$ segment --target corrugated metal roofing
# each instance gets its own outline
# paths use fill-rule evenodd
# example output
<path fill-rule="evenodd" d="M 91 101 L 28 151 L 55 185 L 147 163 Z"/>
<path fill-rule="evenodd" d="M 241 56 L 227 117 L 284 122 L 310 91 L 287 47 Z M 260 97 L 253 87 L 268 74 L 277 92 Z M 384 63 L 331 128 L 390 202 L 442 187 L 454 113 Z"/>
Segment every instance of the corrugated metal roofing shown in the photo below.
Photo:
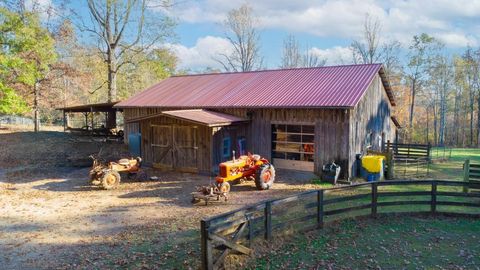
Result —
<path fill-rule="evenodd" d="M 297 108 L 306 107 L 312 108 L 319 107 L 354 107 L 363 95 L 377 73 L 383 74 L 382 64 L 366 64 L 364 65 L 352 65 L 306 68 L 271 70 L 231 73 L 202 74 L 196 75 L 175 76 L 168 78 L 138 94 L 116 105 L 116 107 L 163 107 L 196 108 L 251 107 L 280 108 L 293 107 Z M 385 76 L 381 76 L 390 98 L 392 105 L 395 105 Z"/>
<path fill-rule="evenodd" d="M 161 114 L 165 115 L 184 120 L 201 124 L 212 127 L 215 126 L 222 126 L 229 125 L 236 122 L 244 122 L 249 120 L 246 119 L 227 114 L 205 110 L 196 109 L 194 110 L 185 110 L 165 111 Z"/>

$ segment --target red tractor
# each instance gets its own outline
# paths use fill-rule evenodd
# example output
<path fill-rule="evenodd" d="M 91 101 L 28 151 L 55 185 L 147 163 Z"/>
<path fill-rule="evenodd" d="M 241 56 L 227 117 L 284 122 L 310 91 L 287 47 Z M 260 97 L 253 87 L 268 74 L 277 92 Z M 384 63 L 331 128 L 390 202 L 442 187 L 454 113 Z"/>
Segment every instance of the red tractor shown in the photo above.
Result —
<path fill-rule="evenodd" d="M 224 162 L 219 165 L 219 174 L 216 178 L 217 185 L 222 193 L 228 193 L 230 189 L 230 184 L 227 182 L 237 180 L 241 181 L 248 180 L 254 180 L 258 190 L 267 190 L 273 185 L 275 178 L 275 170 L 272 164 L 266 159 L 254 154 L 243 155 L 238 158 L 235 158 L 235 152 L 233 152 L 234 159 L 232 160 Z"/>

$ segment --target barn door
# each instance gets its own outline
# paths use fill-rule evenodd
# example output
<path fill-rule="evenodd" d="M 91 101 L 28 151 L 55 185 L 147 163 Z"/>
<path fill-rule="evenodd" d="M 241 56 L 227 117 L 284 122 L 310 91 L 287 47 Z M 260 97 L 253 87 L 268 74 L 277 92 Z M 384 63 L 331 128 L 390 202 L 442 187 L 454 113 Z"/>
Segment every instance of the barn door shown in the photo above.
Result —
<path fill-rule="evenodd" d="M 175 167 L 184 170 L 193 171 L 197 170 L 197 153 L 198 149 L 197 144 L 197 127 L 187 126 L 173 126 L 174 153 Z"/>
<path fill-rule="evenodd" d="M 173 127 L 170 125 L 152 125 L 151 127 L 152 137 L 151 135 L 152 141 L 151 145 L 153 157 L 153 164 L 157 167 L 169 169 L 173 169 L 174 165 L 174 159 L 173 154 L 174 150 L 173 133 Z"/>

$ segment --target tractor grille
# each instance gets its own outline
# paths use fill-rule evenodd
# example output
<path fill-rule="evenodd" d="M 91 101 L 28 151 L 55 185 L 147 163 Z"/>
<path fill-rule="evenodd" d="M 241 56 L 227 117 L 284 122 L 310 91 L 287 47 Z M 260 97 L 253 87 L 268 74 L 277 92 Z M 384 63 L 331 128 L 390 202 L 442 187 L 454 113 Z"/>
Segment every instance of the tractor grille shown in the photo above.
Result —
<path fill-rule="evenodd" d="M 220 177 L 225 177 L 229 176 L 227 174 L 227 166 L 226 166 L 222 164 L 221 164 L 219 169 Z"/>

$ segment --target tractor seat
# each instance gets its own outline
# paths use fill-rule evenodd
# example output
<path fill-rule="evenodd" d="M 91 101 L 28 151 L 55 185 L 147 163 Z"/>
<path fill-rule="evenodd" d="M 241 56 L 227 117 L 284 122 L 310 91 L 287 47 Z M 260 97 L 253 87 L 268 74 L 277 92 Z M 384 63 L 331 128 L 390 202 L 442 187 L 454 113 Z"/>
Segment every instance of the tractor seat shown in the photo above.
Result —
<path fill-rule="evenodd" d="M 125 166 L 130 165 L 129 159 L 120 159 L 118 162 L 118 164 L 123 165 Z"/>

